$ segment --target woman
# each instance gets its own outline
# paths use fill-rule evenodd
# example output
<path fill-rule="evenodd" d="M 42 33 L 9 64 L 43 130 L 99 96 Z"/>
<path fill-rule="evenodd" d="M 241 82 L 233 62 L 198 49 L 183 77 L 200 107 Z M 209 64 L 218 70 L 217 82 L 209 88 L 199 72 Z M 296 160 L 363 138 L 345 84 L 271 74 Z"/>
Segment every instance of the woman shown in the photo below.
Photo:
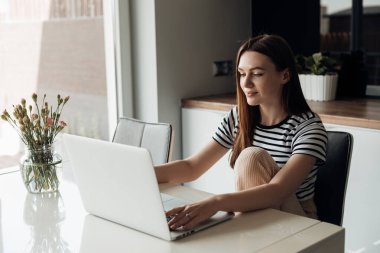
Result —
<path fill-rule="evenodd" d="M 230 164 L 236 174 L 236 192 L 212 196 L 205 200 L 168 211 L 166 215 L 174 217 L 168 223 L 172 230 L 181 227 L 188 229 L 207 219 L 220 210 L 231 212 L 244 212 L 266 208 L 275 208 L 296 214 L 317 218 L 317 211 L 313 200 L 314 188 L 318 166 L 325 161 L 327 137 L 326 131 L 318 116 L 309 108 L 302 93 L 293 54 L 286 41 L 277 35 L 260 35 L 245 42 L 238 51 L 236 63 L 236 79 L 237 107 L 233 108 L 225 117 L 209 143 L 198 153 L 184 160 L 176 161 L 155 167 L 158 182 L 187 182 L 197 179 L 231 149 Z"/>

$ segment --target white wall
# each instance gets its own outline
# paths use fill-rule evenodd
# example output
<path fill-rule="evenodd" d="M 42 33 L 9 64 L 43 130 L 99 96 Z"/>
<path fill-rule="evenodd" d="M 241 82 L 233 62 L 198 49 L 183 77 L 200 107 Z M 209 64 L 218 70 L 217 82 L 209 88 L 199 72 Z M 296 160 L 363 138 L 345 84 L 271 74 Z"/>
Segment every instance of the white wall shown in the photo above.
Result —
<path fill-rule="evenodd" d="M 158 85 L 157 80 L 156 40 L 155 7 L 155 0 L 130 0 L 131 28 L 132 67 L 132 71 L 133 75 L 132 79 L 134 96 L 134 116 L 137 118 L 148 121 L 158 121 L 157 94 Z"/>
<path fill-rule="evenodd" d="M 181 99 L 187 97 L 226 93 L 234 90 L 234 76 L 224 77 L 212 77 L 212 62 L 222 60 L 234 60 L 240 41 L 248 38 L 250 33 L 250 0 L 161 0 L 157 1 L 151 0 L 131 0 L 133 66 L 135 99 L 135 117 L 142 120 L 168 122 L 173 125 L 175 132 L 175 140 L 173 154 L 173 159 L 181 158 Z"/>

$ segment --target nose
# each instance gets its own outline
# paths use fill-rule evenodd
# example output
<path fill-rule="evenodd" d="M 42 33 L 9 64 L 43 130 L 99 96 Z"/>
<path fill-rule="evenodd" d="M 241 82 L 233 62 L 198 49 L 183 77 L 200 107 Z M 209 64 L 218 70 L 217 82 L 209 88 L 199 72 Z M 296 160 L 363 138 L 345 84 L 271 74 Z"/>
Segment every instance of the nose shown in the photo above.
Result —
<path fill-rule="evenodd" d="M 249 87 L 249 88 L 254 86 L 253 82 L 252 82 L 251 78 L 248 77 L 250 76 L 246 76 L 242 78 L 241 79 L 241 86 L 244 87 Z"/>

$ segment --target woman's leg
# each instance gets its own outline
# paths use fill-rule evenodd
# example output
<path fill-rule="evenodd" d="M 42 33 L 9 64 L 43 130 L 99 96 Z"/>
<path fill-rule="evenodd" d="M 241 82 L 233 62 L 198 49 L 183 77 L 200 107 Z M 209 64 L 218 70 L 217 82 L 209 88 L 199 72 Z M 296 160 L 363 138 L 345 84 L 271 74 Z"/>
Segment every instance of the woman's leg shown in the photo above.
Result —
<path fill-rule="evenodd" d="M 238 158 L 235 163 L 234 169 L 236 178 L 236 190 L 240 191 L 254 187 L 260 185 L 269 183 L 276 173 L 278 172 L 279 168 L 276 163 L 273 159 L 268 152 L 263 149 L 255 147 L 248 147 L 241 152 Z M 299 215 L 306 216 L 300 204 L 295 195 L 290 196 L 278 209 L 295 214 Z"/>
<path fill-rule="evenodd" d="M 261 148 L 253 147 L 248 147 L 243 150 L 240 154 L 235 163 L 234 169 L 236 181 L 235 182 L 236 190 L 239 191 L 251 188 L 260 185 L 264 184 L 269 183 L 276 173 L 278 172 L 279 168 L 276 163 L 273 159 L 268 152 Z"/>

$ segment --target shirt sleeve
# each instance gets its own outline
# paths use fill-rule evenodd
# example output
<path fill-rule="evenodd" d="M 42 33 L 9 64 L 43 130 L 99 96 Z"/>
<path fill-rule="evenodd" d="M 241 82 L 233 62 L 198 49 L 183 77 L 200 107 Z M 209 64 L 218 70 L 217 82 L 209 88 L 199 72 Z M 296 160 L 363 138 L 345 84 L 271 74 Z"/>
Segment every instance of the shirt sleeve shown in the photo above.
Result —
<path fill-rule="evenodd" d="M 232 149 L 234 141 L 236 136 L 238 124 L 237 109 L 237 107 L 232 108 L 229 113 L 225 115 L 212 137 L 214 140 L 222 146 L 228 149 Z"/>
<path fill-rule="evenodd" d="M 322 123 L 319 118 L 316 116 L 308 120 L 301 124 L 295 136 L 293 143 L 292 150 L 292 154 L 305 154 L 313 156 L 317 158 L 317 162 L 316 165 L 322 165 L 326 160 L 327 138 L 327 133 Z"/>

